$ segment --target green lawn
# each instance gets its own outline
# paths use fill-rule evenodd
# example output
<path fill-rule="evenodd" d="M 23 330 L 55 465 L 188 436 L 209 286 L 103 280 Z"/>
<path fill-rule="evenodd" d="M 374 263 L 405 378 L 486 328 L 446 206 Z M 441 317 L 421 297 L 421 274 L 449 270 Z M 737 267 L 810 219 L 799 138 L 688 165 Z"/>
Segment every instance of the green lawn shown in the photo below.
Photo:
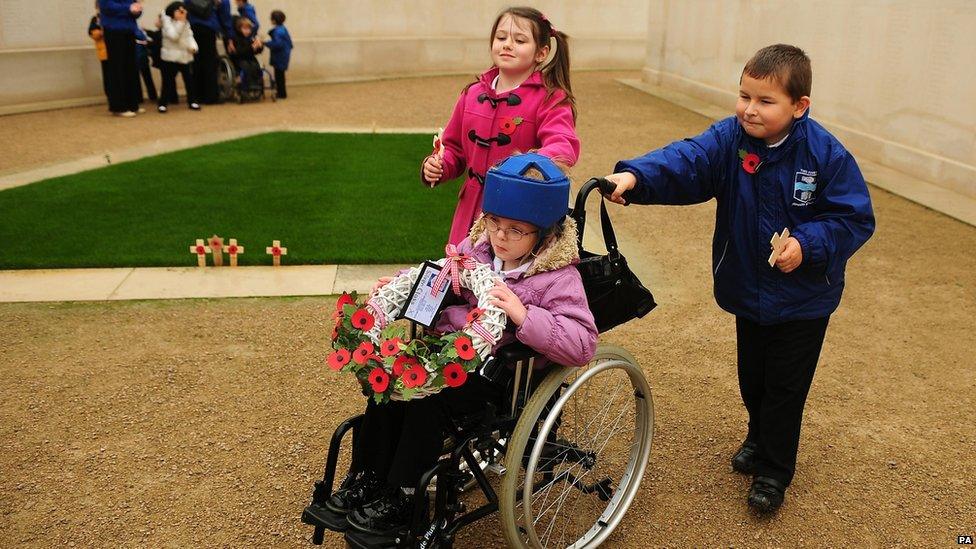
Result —
<path fill-rule="evenodd" d="M 241 265 L 266 265 L 272 263 L 264 248 L 277 238 L 289 250 L 283 264 L 349 264 L 411 262 L 442 256 L 457 195 L 456 184 L 429 190 L 419 182 L 419 165 L 431 146 L 429 135 L 273 133 L 167 154 L 40 182 L 0 192 L 0 269 L 32 268 L 196 265 L 196 257 L 188 252 L 195 239 L 217 234 L 225 238 L 236 238 L 247 250 L 239 259 Z"/>

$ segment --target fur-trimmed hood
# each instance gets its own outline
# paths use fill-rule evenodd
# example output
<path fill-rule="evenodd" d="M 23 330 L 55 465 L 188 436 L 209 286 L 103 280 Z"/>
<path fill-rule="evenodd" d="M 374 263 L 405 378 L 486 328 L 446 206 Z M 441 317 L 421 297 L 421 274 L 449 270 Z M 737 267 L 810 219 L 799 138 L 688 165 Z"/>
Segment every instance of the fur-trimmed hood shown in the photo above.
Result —
<path fill-rule="evenodd" d="M 573 265 L 579 262 L 577 238 L 577 226 L 574 219 L 568 216 L 564 220 L 562 233 L 542 249 L 524 274 L 526 277 L 545 272 L 557 270 L 569 265 Z M 487 254 L 489 258 L 494 258 L 486 230 L 485 217 L 483 213 L 475 222 L 470 231 L 468 237 L 475 255 Z"/>

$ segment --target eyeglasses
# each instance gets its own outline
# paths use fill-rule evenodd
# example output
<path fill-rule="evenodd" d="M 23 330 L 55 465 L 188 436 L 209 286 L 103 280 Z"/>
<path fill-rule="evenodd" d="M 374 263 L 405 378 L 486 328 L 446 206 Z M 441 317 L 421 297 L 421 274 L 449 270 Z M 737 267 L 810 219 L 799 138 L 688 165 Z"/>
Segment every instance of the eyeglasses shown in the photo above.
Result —
<path fill-rule="evenodd" d="M 524 232 L 514 228 L 509 228 L 505 229 L 502 229 L 507 239 L 514 242 L 520 241 L 524 236 L 536 233 L 539 231 Z M 486 217 L 485 220 L 489 231 L 493 234 L 497 233 L 501 228 L 493 217 Z"/>

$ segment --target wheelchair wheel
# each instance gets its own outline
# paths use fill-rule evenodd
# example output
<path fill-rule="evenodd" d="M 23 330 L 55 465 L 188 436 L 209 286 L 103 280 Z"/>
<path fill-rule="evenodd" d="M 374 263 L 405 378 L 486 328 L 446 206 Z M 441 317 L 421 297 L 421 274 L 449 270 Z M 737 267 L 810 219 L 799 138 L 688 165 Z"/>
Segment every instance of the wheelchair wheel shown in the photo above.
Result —
<path fill-rule="evenodd" d="M 222 102 L 232 99 L 234 94 L 235 80 L 235 72 L 233 64 L 229 58 L 225 56 L 221 56 L 218 60 L 218 89 L 219 97 Z"/>
<path fill-rule="evenodd" d="M 650 454 L 653 428 L 653 408 L 650 388 L 638 364 L 628 352 L 618 347 L 601 345 L 592 362 L 582 368 L 562 367 L 551 371 L 535 391 L 523 410 L 506 449 L 506 471 L 499 496 L 499 507 L 505 539 L 510 547 L 596 547 L 604 542 L 621 521 L 636 494 Z"/>

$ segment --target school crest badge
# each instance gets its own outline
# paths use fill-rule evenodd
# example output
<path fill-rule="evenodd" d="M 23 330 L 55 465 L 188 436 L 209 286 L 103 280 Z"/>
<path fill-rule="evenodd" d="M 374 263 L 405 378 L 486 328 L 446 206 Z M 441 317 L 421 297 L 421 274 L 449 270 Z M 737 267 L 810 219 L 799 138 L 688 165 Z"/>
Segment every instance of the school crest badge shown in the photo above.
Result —
<path fill-rule="evenodd" d="M 794 182 L 794 192 L 793 196 L 794 200 L 793 206 L 806 206 L 812 203 L 816 198 L 816 193 L 817 185 L 816 178 L 817 172 L 806 170 L 800 170 L 796 172 Z"/>

